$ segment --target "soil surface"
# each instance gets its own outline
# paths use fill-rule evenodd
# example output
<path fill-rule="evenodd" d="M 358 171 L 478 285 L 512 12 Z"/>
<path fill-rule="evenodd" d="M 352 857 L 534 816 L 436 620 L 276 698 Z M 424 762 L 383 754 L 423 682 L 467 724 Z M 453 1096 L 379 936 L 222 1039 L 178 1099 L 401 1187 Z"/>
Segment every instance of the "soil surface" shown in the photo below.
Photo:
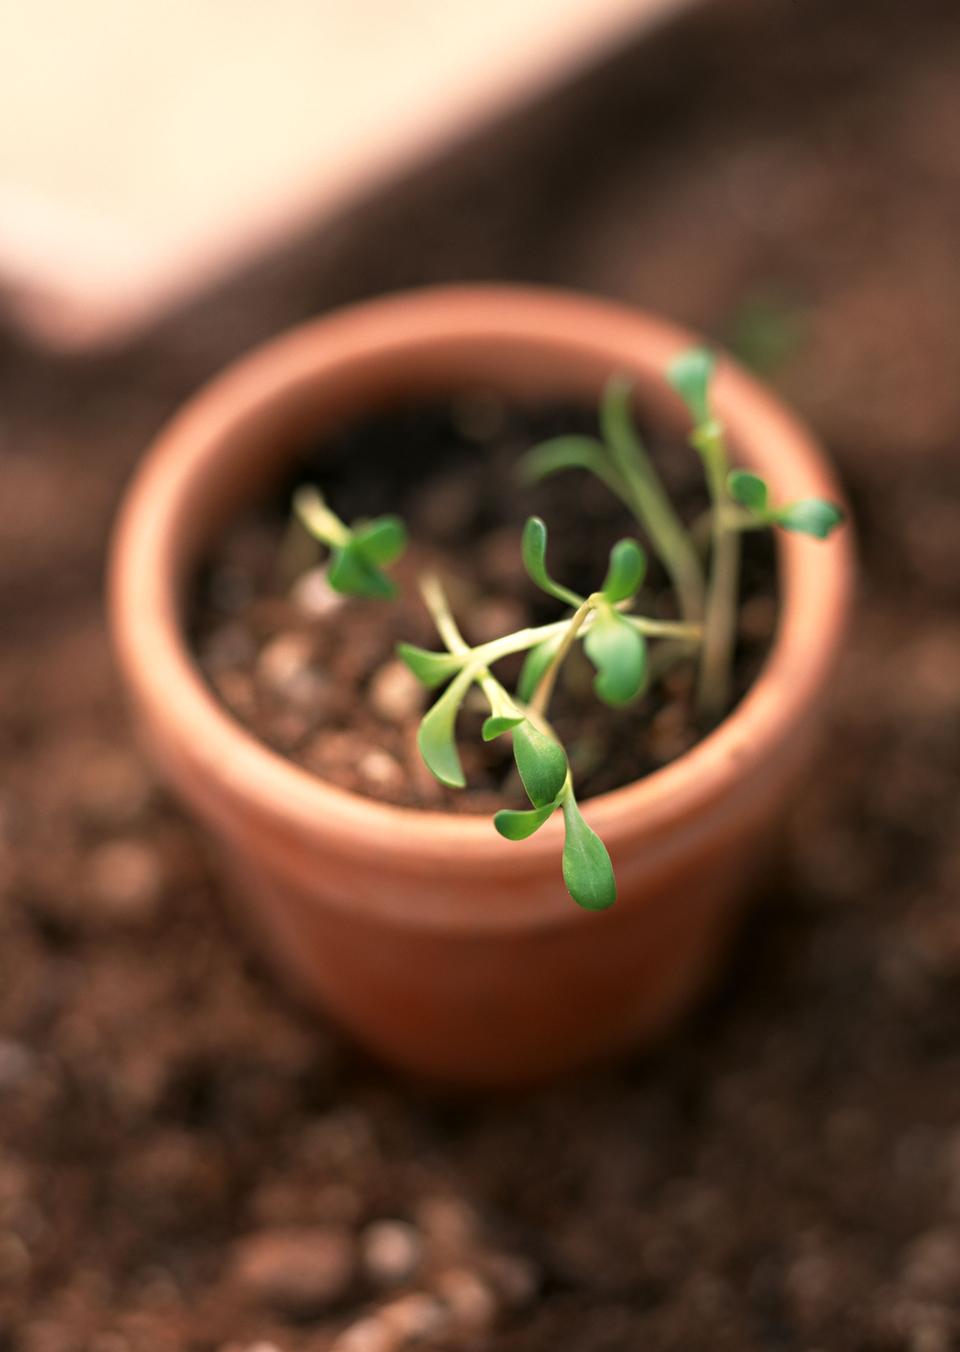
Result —
<path fill-rule="evenodd" d="M 425 180 L 192 312 L 134 351 L 95 362 L 56 362 L 0 337 L 0 455 L 6 507 L 0 519 L 0 739 L 0 1348 L 8 1352 L 384 1352 L 422 1337 L 451 1352 L 949 1352 L 960 1344 L 960 457 L 960 275 L 955 248 L 960 217 L 960 8 L 951 0 L 837 5 L 836 0 L 717 0 L 709 9 L 482 143 Z M 858 619 L 835 691 L 832 732 L 819 777 L 796 811 L 789 864 L 754 915 L 714 1000 L 654 1054 L 521 1100 L 449 1106 L 419 1098 L 366 1060 L 324 1022 L 292 1008 L 236 930 L 202 837 L 155 784 L 132 745 L 106 647 L 100 604 L 104 539 L 122 485 L 146 440 L 189 390 L 240 346 L 308 310 L 403 283 L 456 276 L 514 276 L 586 286 L 659 308 L 749 345 L 821 432 L 845 474 L 859 525 L 864 577 Z"/>
<path fill-rule="evenodd" d="M 458 741 L 467 781 L 465 791 L 445 789 L 424 766 L 416 743 L 419 722 L 432 697 L 395 654 L 400 640 L 439 650 L 443 645 L 419 595 L 418 579 L 429 572 L 440 578 L 466 640 L 475 645 L 527 627 L 556 621 L 570 612 L 531 583 L 520 558 L 523 523 L 532 514 L 544 515 L 549 531 L 548 563 L 553 576 L 583 595 L 600 588 L 614 541 L 643 532 L 608 488 L 582 471 L 565 472 L 530 488 L 518 483 L 517 458 L 550 436 L 598 433 L 596 410 L 511 410 L 486 391 L 465 396 L 450 406 L 398 410 L 362 422 L 303 455 L 271 504 L 239 521 L 214 550 L 198 589 L 194 642 L 207 679 L 234 716 L 276 751 L 340 787 L 395 804 L 467 812 L 529 806 L 514 770 L 509 736 L 484 744 L 480 729 L 488 707 L 478 691 L 458 720 Z M 564 667 L 548 714 L 570 757 L 579 799 L 627 784 L 684 753 L 706 729 L 696 715 L 694 663 L 675 663 L 629 706 L 611 710 L 592 693 L 594 670 L 578 644 Z M 326 555 L 289 518 L 293 490 L 302 483 L 320 485 L 331 506 L 349 522 L 396 511 L 409 526 L 409 550 L 390 571 L 400 591 L 395 603 L 340 598 L 328 585 L 322 560 Z M 731 698 L 742 696 L 763 663 L 776 622 L 774 546 L 766 533 L 743 535 L 742 600 Z M 659 447 L 644 437 L 683 521 L 700 519 L 708 504 L 697 455 L 684 445 Z M 654 557 L 633 609 L 655 618 L 678 619 L 670 582 Z M 514 690 L 523 664 L 520 655 L 497 664 L 497 675 Z M 660 642 L 649 643 L 649 661 L 658 663 Z"/>

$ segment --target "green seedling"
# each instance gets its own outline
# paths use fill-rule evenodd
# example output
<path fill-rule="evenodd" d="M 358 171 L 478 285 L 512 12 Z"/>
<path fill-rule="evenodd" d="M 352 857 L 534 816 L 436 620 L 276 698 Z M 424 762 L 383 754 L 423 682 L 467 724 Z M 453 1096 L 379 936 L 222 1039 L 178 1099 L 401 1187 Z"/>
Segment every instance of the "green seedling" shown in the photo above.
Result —
<path fill-rule="evenodd" d="M 699 710 L 706 721 L 721 716 L 727 708 L 738 602 L 740 534 L 774 526 L 824 540 L 844 519 L 840 508 L 816 498 L 773 505 L 767 483 L 752 471 L 731 469 L 723 425 L 713 408 L 714 359 L 709 352 L 698 348 L 679 355 L 666 375 L 691 417 L 690 443 L 700 456 L 710 496 L 707 562 L 674 508 L 634 425 L 630 383 L 614 376 L 601 400 L 599 437 L 559 437 L 534 448 L 520 462 L 519 473 L 528 484 L 573 468 L 594 474 L 628 506 L 673 585 L 679 618 L 674 620 L 634 613 L 647 574 L 647 554 L 638 539 L 622 538 L 611 549 L 606 574 L 597 589 L 583 596 L 553 577 L 548 566 L 548 530 L 541 517 L 529 517 L 522 535 L 522 562 L 533 583 L 565 611 L 557 621 L 520 630 L 472 647 L 465 641 L 438 577 L 423 577 L 420 590 L 444 648 L 436 651 L 401 642 L 397 653 L 425 688 L 441 691 L 419 724 L 418 745 L 425 764 L 440 782 L 452 788 L 465 788 L 466 780 L 457 744 L 457 719 L 471 692 L 478 689 L 489 710 L 480 733 L 485 742 L 509 736 L 517 774 L 530 806 L 497 811 L 492 824 L 505 840 L 523 841 L 542 829 L 558 811 L 563 820 L 562 877 L 572 898 L 585 909 L 603 910 L 616 900 L 616 881 L 607 848 L 585 820 L 577 803 L 569 756 L 549 721 L 549 704 L 565 661 L 578 643 L 595 670 L 593 692 L 605 704 L 618 709 L 638 699 L 653 681 L 681 657 L 697 660 Z M 396 592 L 382 570 L 401 555 L 407 538 L 401 521 L 391 515 L 345 527 L 314 488 L 297 493 L 293 509 L 308 532 L 330 548 L 329 580 L 337 590 L 359 597 L 387 599 Z M 494 672 L 498 662 L 524 653 L 522 670 L 512 693 Z"/>
<path fill-rule="evenodd" d="M 426 765 L 441 782 L 453 788 L 465 787 L 465 778 L 456 742 L 456 720 L 472 687 L 479 687 L 490 709 L 480 734 L 486 741 L 509 735 L 517 772 L 530 806 L 522 810 L 503 809 L 494 816 L 494 827 L 509 841 L 527 840 L 559 810 L 564 822 L 562 877 L 574 901 L 588 909 L 604 909 L 615 901 L 616 885 L 607 849 L 584 819 L 577 804 L 568 756 L 548 720 L 548 706 L 559 673 L 575 642 L 580 642 L 596 670 L 595 689 L 598 697 L 615 708 L 636 699 L 646 686 L 648 641 L 653 637 L 696 641 L 700 626 L 639 616 L 629 611 L 646 574 L 646 555 L 637 540 L 626 538 L 614 544 L 602 586 L 584 597 L 553 578 L 547 566 L 548 531 L 540 517 L 529 518 L 522 536 L 522 559 L 529 577 L 541 590 L 567 608 L 567 616 L 558 622 L 527 628 L 471 648 L 463 638 L 438 578 L 424 578 L 421 593 L 447 651 L 433 652 L 402 642 L 397 651 L 413 673 L 429 688 L 446 687 L 421 721 L 417 742 Z M 504 658 L 518 653 L 528 654 L 515 693 L 509 692 L 491 669 Z"/>
<path fill-rule="evenodd" d="M 403 555 L 407 541 L 405 525 L 398 517 L 389 515 L 347 526 L 332 512 L 316 487 L 306 486 L 296 490 L 293 501 L 293 510 L 296 518 L 312 537 L 328 547 L 331 553 L 327 576 L 330 586 L 341 594 L 372 599 L 392 600 L 397 596 L 396 586 L 382 570 Z"/>

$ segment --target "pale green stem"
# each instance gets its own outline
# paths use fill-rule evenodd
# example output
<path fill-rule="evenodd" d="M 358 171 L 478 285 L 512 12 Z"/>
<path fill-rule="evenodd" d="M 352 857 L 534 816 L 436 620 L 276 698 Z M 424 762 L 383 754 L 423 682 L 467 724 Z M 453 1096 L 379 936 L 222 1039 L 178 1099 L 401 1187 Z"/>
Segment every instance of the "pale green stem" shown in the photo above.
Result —
<path fill-rule="evenodd" d="M 592 622 L 592 599 L 588 599 L 580 609 L 588 612 L 578 623 L 577 628 L 571 632 L 574 617 L 546 625 L 526 628 L 470 649 L 459 630 L 439 579 L 432 575 L 421 578 L 421 594 L 447 650 L 459 656 L 470 656 L 472 664 L 496 684 L 503 697 L 510 701 L 509 695 L 489 672 L 488 667 L 504 657 L 525 651 L 561 634 L 569 635 L 570 645 L 580 632 Z M 702 637 L 701 625 L 626 615 L 625 619 L 647 637 L 674 639 L 694 647 Z M 493 708 L 492 691 L 480 682 Z"/>
<path fill-rule="evenodd" d="M 769 529 L 772 523 L 734 505 L 722 513 L 724 528 L 741 534 L 754 531 Z M 711 543 L 713 531 L 714 513 L 712 508 L 702 513 L 693 523 L 690 533 L 699 552 L 705 554 Z"/>
<path fill-rule="evenodd" d="M 488 669 L 480 654 L 480 649 L 472 650 L 463 637 L 454 617 L 441 582 L 435 574 L 423 576 L 420 581 L 421 595 L 443 641 L 449 651 L 457 655 L 472 656 L 474 660 L 471 664 L 477 668 L 476 679 L 488 701 L 492 713 L 506 715 L 517 711 L 507 691 Z"/>
<path fill-rule="evenodd" d="M 583 624 L 596 606 L 597 597 L 595 593 L 583 602 L 567 623 L 567 628 L 562 641 L 542 675 L 529 703 L 531 710 L 541 717 L 545 715 L 560 669 L 571 649 Z"/>
<path fill-rule="evenodd" d="M 608 388 L 603 407 L 603 431 L 617 470 L 627 486 L 629 496 L 628 505 L 648 535 L 676 590 L 682 617 L 689 622 L 698 622 L 704 615 L 704 577 L 695 547 L 673 507 L 669 497 L 634 427 L 630 405 L 630 386 L 624 382 Z"/>
<path fill-rule="evenodd" d="M 308 532 L 329 546 L 342 547 L 349 543 L 352 537 L 351 531 L 327 506 L 320 492 L 315 487 L 305 486 L 297 490 L 293 499 L 293 510 Z"/>
<path fill-rule="evenodd" d="M 718 424 L 710 424 L 694 433 L 693 442 L 702 455 L 713 508 L 710 570 L 697 698 L 700 712 L 707 720 L 716 720 L 725 713 L 729 699 L 736 628 L 739 579 L 740 545 L 738 530 L 729 528 L 726 519 L 732 505 L 726 487 L 728 460 L 722 432 Z"/>

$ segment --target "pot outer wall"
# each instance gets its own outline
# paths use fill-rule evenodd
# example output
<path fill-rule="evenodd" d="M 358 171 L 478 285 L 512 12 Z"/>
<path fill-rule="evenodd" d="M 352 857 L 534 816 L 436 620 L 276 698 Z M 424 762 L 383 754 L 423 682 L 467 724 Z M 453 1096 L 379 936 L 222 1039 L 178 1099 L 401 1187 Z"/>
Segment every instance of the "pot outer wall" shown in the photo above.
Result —
<path fill-rule="evenodd" d="M 632 375 L 645 414 L 682 432 L 683 412 L 662 379 L 669 359 L 696 339 L 658 320 L 586 298 L 520 288 L 435 289 L 359 306 L 308 324 L 262 348 L 207 387 L 158 438 L 128 494 L 115 537 L 111 574 L 111 619 L 115 647 L 148 748 L 161 771 L 214 836 L 234 895 L 280 973 L 384 1060 L 423 1079 L 463 1088 L 510 1087 L 537 1082 L 652 1040 L 691 1005 L 719 964 L 743 905 L 766 866 L 814 750 L 817 724 L 844 626 L 853 577 L 848 530 L 823 543 L 780 535 L 781 617 L 773 652 L 753 689 L 720 728 L 673 764 L 628 787 L 587 802 L 584 813 L 610 848 L 620 889 L 616 906 L 604 913 L 583 913 L 567 897 L 558 868 L 563 827 L 555 819 L 527 843 L 502 842 L 487 819 L 400 809 L 368 801 L 324 784 L 262 746 L 219 706 L 203 682 L 183 637 L 183 603 L 199 561 L 228 519 L 255 499 L 301 447 L 363 411 L 459 392 L 485 390 L 532 402 L 560 397 L 594 401 L 612 370 Z M 810 435 L 757 383 L 726 361 L 718 374 L 714 397 L 739 462 L 766 475 L 776 498 L 841 495 Z"/>

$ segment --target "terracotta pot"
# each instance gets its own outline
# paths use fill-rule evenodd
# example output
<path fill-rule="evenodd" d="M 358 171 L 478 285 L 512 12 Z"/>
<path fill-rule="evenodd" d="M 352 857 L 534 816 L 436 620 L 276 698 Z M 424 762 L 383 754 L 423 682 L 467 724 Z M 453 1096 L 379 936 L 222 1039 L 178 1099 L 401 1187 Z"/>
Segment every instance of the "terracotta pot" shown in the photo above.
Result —
<path fill-rule="evenodd" d="M 460 1086 L 505 1086 L 538 1080 L 652 1039 L 691 1004 L 715 968 L 809 761 L 815 729 L 844 629 L 853 571 L 847 530 L 825 543 L 780 533 L 782 612 L 775 645 L 761 676 L 732 716 L 682 758 L 634 784 L 586 802 L 585 813 L 612 854 L 621 894 L 610 912 L 585 914 L 569 900 L 559 876 L 561 825 L 556 818 L 526 843 L 506 843 L 488 819 L 395 808 L 336 789 L 269 750 L 233 719 L 205 686 L 183 634 L 182 611 L 198 560 L 230 517 L 259 494 L 296 450 L 341 422 L 377 407 L 469 389 L 495 389 L 511 399 L 593 401 L 612 370 L 630 373 L 648 416 L 681 427 L 681 411 L 662 378 L 668 362 L 693 337 L 657 319 L 590 299 L 522 288 L 463 287 L 393 297 L 322 318 L 268 344 L 204 389 L 160 436 L 132 484 L 115 536 L 111 576 L 111 628 L 119 661 L 155 762 L 219 844 L 235 896 L 244 901 L 281 972 L 379 1055 L 411 1073 Z M 777 498 L 838 495 L 838 485 L 809 435 L 766 390 L 728 361 L 717 376 L 716 401 L 739 462 L 766 475 Z"/>

